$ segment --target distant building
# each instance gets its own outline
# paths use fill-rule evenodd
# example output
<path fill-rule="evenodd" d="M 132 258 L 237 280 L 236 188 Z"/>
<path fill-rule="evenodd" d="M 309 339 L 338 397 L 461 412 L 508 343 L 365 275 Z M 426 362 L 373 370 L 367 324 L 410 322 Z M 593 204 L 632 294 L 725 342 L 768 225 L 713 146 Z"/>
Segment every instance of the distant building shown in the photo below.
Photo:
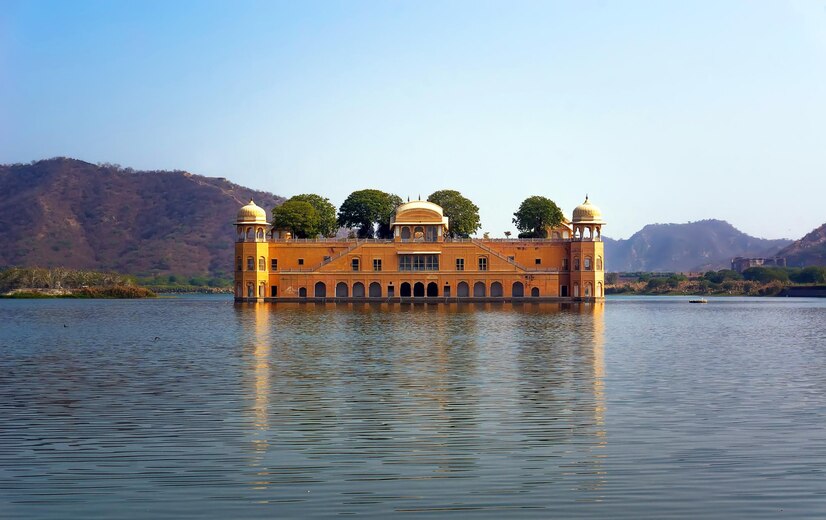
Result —
<path fill-rule="evenodd" d="M 786 267 L 786 259 L 783 257 L 759 258 L 755 258 L 735 257 L 731 262 L 731 269 L 742 273 L 745 270 L 752 267 Z"/>
<path fill-rule="evenodd" d="M 586 198 L 585 202 L 574 209 L 571 220 L 549 231 L 547 239 L 454 239 L 448 238 L 449 220 L 439 205 L 419 200 L 400 205 L 390 221 L 393 239 L 293 239 L 286 233 L 270 228 L 266 211 L 251 202 L 238 211 L 236 223 L 235 301 L 421 301 L 590 300 L 604 298 L 604 250 L 600 231 L 604 223 L 601 211 Z"/>

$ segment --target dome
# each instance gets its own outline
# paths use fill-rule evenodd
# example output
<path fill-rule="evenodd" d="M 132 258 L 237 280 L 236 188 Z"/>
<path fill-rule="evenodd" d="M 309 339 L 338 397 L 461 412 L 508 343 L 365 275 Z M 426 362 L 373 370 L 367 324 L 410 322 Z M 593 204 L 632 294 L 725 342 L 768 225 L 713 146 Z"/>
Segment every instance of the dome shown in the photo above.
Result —
<path fill-rule="evenodd" d="M 432 202 L 418 200 L 415 201 L 404 203 L 398 206 L 396 210 L 396 215 L 409 211 L 416 210 L 433 211 L 440 217 L 444 216 L 442 207 Z"/>
<path fill-rule="evenodd" d="M 587 195 L 585 201 L 573 210 L 572 218 L 572 222 L 593 223 L 603 223 L 602 216 L 600 209 L 589 201 Z"/>
<path fill-rule="evenodd" d="M 245 205 L 238 211 L 237 218 L 237 223 L 254 223 L 267 224 L 267 214 L 264 209 L 256 205 L 251 198 L 249 204 Z"/>
<path fill-rule="evenodd" d="M 444 216 L 442 207 L 432 202 L 417 200 L 399 205 L 391 219 L 391 227 L 405 225 L 443 225 L 446 229 L 448 225 L 448 217 Z"/>

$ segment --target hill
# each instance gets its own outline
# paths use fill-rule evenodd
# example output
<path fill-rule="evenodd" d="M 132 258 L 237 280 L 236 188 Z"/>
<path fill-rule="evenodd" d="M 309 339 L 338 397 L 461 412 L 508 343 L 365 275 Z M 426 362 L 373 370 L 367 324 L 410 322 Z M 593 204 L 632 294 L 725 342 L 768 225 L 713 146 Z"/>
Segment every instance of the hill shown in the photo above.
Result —
<path fill-rule="evenodd" d="M 241 187 L 222 178 L 209 178 L 181 171 L 135 171 L 112 165 L 96 165 L 70 158 L 57 158 L 25 164 L 0 165 L 0 266 L 33 266 L 104 270 L 136 274 L 174 274 L 232 277 L 234 234 L 231 222 L 239 207 L 253 198 L 261 206 L 269 209 L 284 200 L 274 195 Z"/>
<path fill-rule="evenodd" d="M 826 265 L 826 225 L 825 223 L 803 237 L 777 252 L 776 256 L 786 257 L 787 261 L 787 265 L 791 267 L 820 266 Z"/>
<path fill-rule="evenodd" d="M 606 269 L 615 272 L 633 272 L 638 271 L 661 272 L 695 272 L 729 267 L 731 258 L 738 256 L 766 256 L 774 254 L 778 249 L 789 244 L 790 240 L 770 240 L 752 237 L 738 230 L 725 221 L 711 219 L 681 224 L 655 224 L 647 225 L 628 239 L 616 240 L 605 238 Z"/>

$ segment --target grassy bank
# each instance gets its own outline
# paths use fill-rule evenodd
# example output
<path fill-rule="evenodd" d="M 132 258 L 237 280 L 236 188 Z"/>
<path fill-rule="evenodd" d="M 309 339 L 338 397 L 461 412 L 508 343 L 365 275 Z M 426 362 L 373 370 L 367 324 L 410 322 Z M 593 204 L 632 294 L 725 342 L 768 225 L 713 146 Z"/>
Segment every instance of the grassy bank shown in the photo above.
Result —
<path fill-rule="evenodd" d="M 138 286 L 128 277 L 114 273 L 65 269 L 61 268 L 8 268 L 0 271 L 0 297 L 9 298 L 143 298 L 156 296 L 155 292 L 147 288 Z"/>

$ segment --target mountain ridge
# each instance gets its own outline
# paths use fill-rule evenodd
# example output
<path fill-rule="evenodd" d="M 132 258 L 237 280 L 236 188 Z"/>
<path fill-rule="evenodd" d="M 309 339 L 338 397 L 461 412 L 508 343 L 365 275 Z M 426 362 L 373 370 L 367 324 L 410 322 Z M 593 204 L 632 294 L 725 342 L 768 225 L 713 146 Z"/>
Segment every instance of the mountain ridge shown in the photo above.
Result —
<path fill-rule="evenodd" d="M 230 276 L 232 267 L 234 232 L 231 222 L 238 208 L 254 197 L 261 206 L 272 207 L 283 201 L 282 197 L 234 184 L 224 178 L 206 177 L 183 171 L 138 171 L 113 165 L 96 165 L 80 160 L 60 157 L 26 164 L 0 165 L 0 193 L 4 194 L 0 208 L 0 265 L 12 265 L 49 267 L 60 266 L 82 269 L 105 269 L 134 274 L 174 274 Z"/>
<path fill-rule="evenodd" d="M 615 240 L 604 236 L 606 254 L 606 270 L 618 272 L 650 271 L 655 272 L 694 272 L 729 268 L 731 258 L 738 256 L 755 257 L 772 256 L 781 248 L 791 243 L 789 239 L 765 239 L 753 237 L 738 230 L 727 221 L 716 219 L 706 219 L 682 224 L 648 224 L 627 239 Z"/>

